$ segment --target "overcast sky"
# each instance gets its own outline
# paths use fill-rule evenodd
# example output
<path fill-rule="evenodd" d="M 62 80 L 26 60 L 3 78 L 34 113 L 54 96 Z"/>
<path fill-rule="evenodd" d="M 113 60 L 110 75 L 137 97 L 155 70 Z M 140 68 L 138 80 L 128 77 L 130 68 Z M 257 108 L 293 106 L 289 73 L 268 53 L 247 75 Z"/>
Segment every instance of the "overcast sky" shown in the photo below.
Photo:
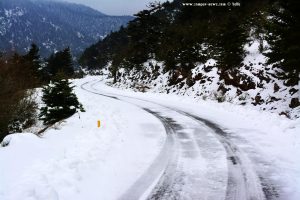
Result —
<path fill-rule="evenodd" d="M 102 12 L 106 14 L 113 15 L 132 15 L 143 9 L 145 9 L 149 2 L 153 2 L 156 0 L 63 0 L 65 1 L 83 4 L 89 6 Z M 160 0 L 160 2 L 164 2 L 166 0 Z"/>

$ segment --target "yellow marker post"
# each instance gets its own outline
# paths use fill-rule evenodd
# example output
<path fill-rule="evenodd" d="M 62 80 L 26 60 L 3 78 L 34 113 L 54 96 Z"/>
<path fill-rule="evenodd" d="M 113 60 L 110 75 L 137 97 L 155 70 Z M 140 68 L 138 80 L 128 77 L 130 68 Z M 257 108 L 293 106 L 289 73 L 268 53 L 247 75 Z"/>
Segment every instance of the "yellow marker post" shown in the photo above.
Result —
<path fill-rule="evenodd" d="M 100 128 L 101 124 L 100 120 L 98 120 L 97 123 L 97 127 Z"/>

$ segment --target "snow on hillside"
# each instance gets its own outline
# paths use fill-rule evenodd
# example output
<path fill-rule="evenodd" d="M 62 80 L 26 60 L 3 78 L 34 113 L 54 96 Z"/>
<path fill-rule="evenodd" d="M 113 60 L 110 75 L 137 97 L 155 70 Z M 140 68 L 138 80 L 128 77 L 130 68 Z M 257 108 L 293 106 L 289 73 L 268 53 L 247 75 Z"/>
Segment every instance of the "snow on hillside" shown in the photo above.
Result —
<path fill-rule="evenodd" d="M 216 100 L 219 102 L 230 102 L 239 105 L 252 105 L 253 108 L 259 110 L 265 110 L 292 118 L 296 118 L 300 117 L 300 106 L 292 108 L 291 104 L 293 97 L 295 101 L 300 99 L 299 85 L 292 87 L 284 85 L 284 81 L 277 78 L 276 73 L 279 69 L 274 70 L 269 66 L 265 66 L 266 58 L 258 51 L 259 45 L 259 41 L 254 41 L 250 44 L 245 46 L 247 53 L 242 66 L 236 71 L 229 73 L 221 75 L 215 66 L 215 60 L 211 59 L 204 63 L 200 63 L 192 70 L 191 74 L 183 74 L 179 71 L 163 73 L 163 63 L 154 60 L 150 60 L 144 64 L 144 69 L 127 71 L 121 68 L 119 71 L 119 81 L 113 85 L 119 88 L 130 88 L 136 91 L 144 91 L 158 93 L 168 93 L 177 94 L 181 96 L 188 96 L 199 100 L 204 99 Z M 106 68 L 102 73 L 108 75 Z"/>

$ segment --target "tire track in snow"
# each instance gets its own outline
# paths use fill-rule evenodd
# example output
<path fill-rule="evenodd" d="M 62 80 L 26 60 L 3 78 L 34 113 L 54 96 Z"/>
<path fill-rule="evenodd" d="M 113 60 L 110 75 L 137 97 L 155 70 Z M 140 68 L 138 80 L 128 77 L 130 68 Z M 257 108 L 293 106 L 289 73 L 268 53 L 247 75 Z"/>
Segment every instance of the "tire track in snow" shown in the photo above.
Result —
<path fill-rule="evenodd" d="M 229 171 L 230 175 L 228 181 L 228 188 L 226 198 L 227 200 L 234 199 L 239 200 L 237 199 L 257 200 L 255 199 L 264 200 L 272 200 L 281 199 L 277 188 L 273 184 L 269 182 L 267 178 L 263 178 L 264 174 L 257 174 L 253 168 L 254 167 L 251 161 L 237 146 L 230 142 L 227 138 L 227 133 L 223 131 L 220 127 L 210 121 L 188 113 L 183 111 L 177 111 L 185 115 L 195 119 L 201 123 L 204 124 L 214 130 L 214 132 L 218 135 L 220 140 L 224 146 L 227 152 L 228 156 L 228 161 Z M 242 195 L 238 193 L 244 191 Z M 239 165 L 238 169 L 235 165 Z M 240 197 L 245 196 L 242 198 Z"/>
<path fill-rule="evenodd" d="M 162 123 L 164 125 L 167 136 L 165 143 L 159 154 L 150 166 L 143 174 L 126 192 L 126 193 L 121 196 L 120 200 L 123 200 L 140 199 L 154 182 L 155 184 L 161 176 L 166 173 L 170 167 L 169 166 L 176 161 L 176 158 L 178 153 L 176 150 L 175 146 L 174 131 L 172 127 L 169 123 L 165 121 L 158 115 L 157 115 L 150 110 L 146 109 L 143 109 L 147 112 L 153 115 L 159 119 Z"/>
<path fill-rule="evenodd" d="M 237 200 L 241 199 L 244 200 L 263 200 L 267 198 L 263 191 L 263 188 L 260 182 L 259 178 L 253 169 L 252 170 L 251 162 L 238 148 L 238 147 L 226 140 L 226 133 L 220 128 L 215 124 L 209 121 L 182 111 L 177 111 L 196 120 L 201 124 L 203 124 L 212 129 L 218 136 L 219 141 L 223 144 L 227 153 L 227 162 L 229 174 L 228 179 L 226 196 L 226 200 L 232 200 L 230 199 Z"/>

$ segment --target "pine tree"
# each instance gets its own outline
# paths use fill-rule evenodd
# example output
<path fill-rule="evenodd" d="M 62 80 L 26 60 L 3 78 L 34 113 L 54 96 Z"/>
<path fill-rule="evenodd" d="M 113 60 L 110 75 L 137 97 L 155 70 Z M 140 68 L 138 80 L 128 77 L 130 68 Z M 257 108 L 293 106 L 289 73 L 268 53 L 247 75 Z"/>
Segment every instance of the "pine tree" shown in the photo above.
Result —
<path fill-rule="evenodd" d="M 40 118 L 46 125 L 53 124 L 61 120 L 69 117 L 79 111 L 84 112 L 83 106 L 79 102 L 76 95 L 74 94 L 73 89 L 74 87 L 70 85 L 69 79 L 61 79 L 61 75 L 57 75 L 54 81 L 47 86 L 43 88 L 43 95 L 42 99 L 45 105 L 45 106 L 41 108 Z"/>
<path fill-rule="evenodd" d="M 39 49 L 36 44 L 32 43 L 31 46 L 31 47 L 27 54 L 23 56 L 23 60 L 24 64 L 22 65 L 26 66 L 27 65 L 30 69 L 32 72 L 32 77 L 36 83 L 40 82 L 42 79 L 42 75 L 43 75 L 41 70 L 42 64 L 42 62 L 39 53 Z"/>
<path fill-rule="evenodd" d="M 57 73 L 62 72 L 68 77 L 70 77 L 74 75 L 74 71 L 72 57 L 71 53 L 70 48 L 67 48 L 62 51 L 56 52 L 58 53 L 51 54 L 47 61 L 48 63 L 46 69 L 46 70 L 50 77 L 54 77 Z"/>
<path fill-rule="evenodd" d="M 273 64 L 278 67 L 282 68 L 287 74 L 286 78 L 288 78 L 287 85 L 294 85 L 298 84 L 299 79 L 300 67 L 299 68 L 300 60 L 300 46 L 297 41 L 299 40 L 300 30 L 300 15 L 299 11 L 300 7 L 300 2 L 297 0 L 288 0 L 286 1 L 280 0 L 276 1 L 271 10 L 272 17 L 269 29 L 269 33 L 267 39 L 270 46 L 270 51 L 265 54 L 268 58 L 268 64 Z"/>
<path fill-rule="evenodd" d="M 248 33 L 243 23 L 243 15 L 236 11 L 229 11 L 227 18 L 224 19 L 224 23 L 223 27 L 221 25 L 215 38 L 213 38 L 213 43 L 217 44 L 215 45 L 217 50 L 215 55 L 216 55 L 218 62 L 218 67 L 225 71 L 229 69 L 238 68 L 241 64 L 243 60 L 245 55 L 244 46 L 247 41 Z"/>
<path fill-rule="evenodd" d="M 71 76 L 74 75 L 74 71 L 72 57 L 70 48 L 69 47 L 65 49 L 62 52 L 61 58 L 63 70 L 67 76 Z"/>
<path fill-rule="evenodd" d="M 32 62 L 35 66 L 36 67 L 38 68 L 39 67 L 41 62 L 40 60 L 39 49 L 37 45 L 33 43 L 32 42 L 30 50 L 28 52 L 24 57 L 26 59 Z"/>

